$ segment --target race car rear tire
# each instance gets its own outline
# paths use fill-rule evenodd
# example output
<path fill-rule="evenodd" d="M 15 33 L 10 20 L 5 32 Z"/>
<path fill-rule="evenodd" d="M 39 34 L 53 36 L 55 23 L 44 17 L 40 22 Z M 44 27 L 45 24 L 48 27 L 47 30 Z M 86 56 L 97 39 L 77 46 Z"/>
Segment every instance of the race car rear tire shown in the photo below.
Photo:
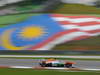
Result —
<path fill-rule="evenodd" d="M 72 64 L 65 64 L 65 67 L 70 68 L 72 68 Z"/>
<path fill-rule="evenodd" d="M 40 63 L 41 67 L 45 67 L 46 66 L 45 63 Z"/>

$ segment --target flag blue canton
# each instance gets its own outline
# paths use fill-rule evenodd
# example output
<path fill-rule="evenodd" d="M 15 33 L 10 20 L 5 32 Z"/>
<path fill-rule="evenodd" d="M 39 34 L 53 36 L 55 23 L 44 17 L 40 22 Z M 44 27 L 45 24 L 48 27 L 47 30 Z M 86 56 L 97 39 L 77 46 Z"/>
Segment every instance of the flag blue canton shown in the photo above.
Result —
<path fill-rule="evenodd" d="M 57 22 L 55 22 L 49 14 L 45 14 L 43 15 L 33 16 L 26 20 L 20 23 L 9 25 L 11 26 L 5 27 L 0 29 L 0 42 L 1 42 L 0 46 L 0 50 L 15 50 L 19 49 L 20 50 L 24 50 L 32 46 L 38 45 L 39 43 L 43 42 L 54 35 L 58 33 L 63 31 L 63 30 Z"/>

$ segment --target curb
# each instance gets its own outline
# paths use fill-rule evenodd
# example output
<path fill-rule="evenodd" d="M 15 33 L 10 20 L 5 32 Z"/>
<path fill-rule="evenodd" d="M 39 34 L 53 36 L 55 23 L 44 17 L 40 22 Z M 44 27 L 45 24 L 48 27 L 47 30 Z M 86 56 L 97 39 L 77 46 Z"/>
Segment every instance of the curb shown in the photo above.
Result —
<path fill-rule="evenodd" d="M 63 70 L 70 71 L 68 70 L 75 71 L 83 71 L 81 70 L 86 71 L 100 71 L 100 69 L 95 69 L 83 68 L 79 69 L 81 68 L 63 68 L 51 67 L 33 67 L 21 66 L 0 66 L 0 69 L 6 68 L 10 68 L 14 69 L 12 68 L 21 69 L 28 69 L 41 70 Z"/>

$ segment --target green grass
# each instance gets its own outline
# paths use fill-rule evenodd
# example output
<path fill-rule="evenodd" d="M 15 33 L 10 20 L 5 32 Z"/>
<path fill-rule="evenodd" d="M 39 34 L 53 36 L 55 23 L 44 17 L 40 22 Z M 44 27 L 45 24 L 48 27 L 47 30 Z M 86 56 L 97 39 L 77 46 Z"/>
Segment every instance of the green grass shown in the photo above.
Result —
<path fill-rule="evenodd" d="M 41 8 L 43 6 L 39 5 L 26 5 L 28 6 L 24 6 L 20 7 L 20 6 L 15 9 L 16 11 L 23 12 L 31 11 L 35 9 Z"/>
<path fill-rule="evenodd" d="M 99 45 L 100 41 L 100 36 L 96 36 L 98 37 L 92 37 L 87 39 L 75 41 L 69 42 L 63 44 L 57 45 L 57 46 L 52 49 L 54 50 L 91 50 L 89 51 L 94 50 L 100 50 L 100 43 Z"/>
<path fill-rule="evenodd" d="M 26 69 L 0 69 L 0 75 L 52 75 L 50 74 L 57 75 L 100 75 L 100 72 L 90 72 L 92 71 L 88 72 L 89 71 L 85 72 L 84 71 L 82 72 L 69 72 L 61 70 L 56 71 L 58 70 L 40 70 Z"/>
<path fill-rule="evenodd" d="M 100 9 L 93 6 L 89 6 L 80 4 L 63 4 L 63 3 L 59 5 L 59 6 L 50 12 L 55 13 L 69 14 L 98 14 L 99 16 L 100 12 Z"/>
<path fill-rule="evenodd" d="M 30 16 L 37 15 L 35 14 L 30 13 L 28 14 L 20 14 L 12 15 L 4 16 L 0 16 L 0 27 L 3 27 L 8 25 L 13 24 L 24 21 L 26 19 L 30 17 Z"/>
<path fill-rule="evenodd" d="M 100 59 L 96 58 L 98 59 L 92 59 L 86 58 L 88 59 L 84 58 L 55 58 L 58 60 L 80 60 L 93 61 L 100 61 Z M 19 59 L 50 59 L 48 58 L 40 57 L 42 58 L 38 57 L 0 57 L 1 58 L 6 58 Z"/>

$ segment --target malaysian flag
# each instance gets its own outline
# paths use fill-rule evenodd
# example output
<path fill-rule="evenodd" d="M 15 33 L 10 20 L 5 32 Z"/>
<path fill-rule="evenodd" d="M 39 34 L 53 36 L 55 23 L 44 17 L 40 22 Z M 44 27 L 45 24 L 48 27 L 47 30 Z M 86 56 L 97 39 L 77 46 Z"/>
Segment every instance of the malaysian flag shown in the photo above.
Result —
<path fill-rule="evenodd" d="M 49 43 L 48 40 L 43 44 L 44 43 L 40 44 L 40 49 L 38 45 L 38 47 L 33 47 L 32 49 L 34 50 L 36 48 L 39 50 L 47 50 L 53 48 L 55 45 L 68 42 L 68 41 L 77 40 L 85 39 L 90 37 L 100 35 L 100 17 L 90 16 L 83 15 L 77 16 L 67 16 L 63 14 L 52 14 L 50 15 L 53 20 L 59 24 L 59 26 L 64 30 L 62 31 L 53 37 L 49 39 Z"/>
<path fill-rule="evenodd" d="M 66 16 L 62 14 L 41 14 L 39 15 L 33 16 L 22 22 L 10 25 L 6 27 L 2 28 L 0 28 L 0 50 L 51 50 L 55 45 L 63 43 L 74 40 L 79 40 L 91 37 L 91 36 L 95 36 L 100 35 L 100 17 L 88 16 Z"/>

